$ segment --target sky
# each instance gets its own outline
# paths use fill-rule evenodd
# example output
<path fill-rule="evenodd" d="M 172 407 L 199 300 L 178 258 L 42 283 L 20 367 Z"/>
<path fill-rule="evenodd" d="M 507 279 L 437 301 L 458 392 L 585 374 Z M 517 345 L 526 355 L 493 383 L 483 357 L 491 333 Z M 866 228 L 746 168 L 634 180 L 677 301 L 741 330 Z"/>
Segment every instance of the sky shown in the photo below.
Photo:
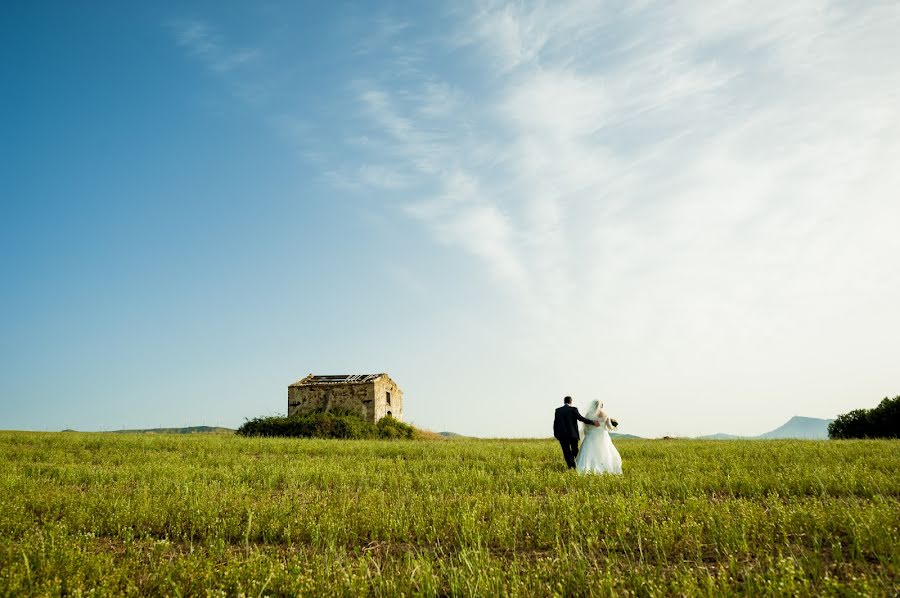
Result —
<path fill-rule="evenodd" d="M 5 2 L 0 43 L 0 429 L 83 430 L 211 425 L 236 427 L 247 418 L 287 412 L 287 385 L 308 374 L 387 372 L 404 391 L 404 418 L 425 429 L 491 437 L 548 437 L 554 408 L 569 394 L 579 406 L 600 398 L 625 432 L 643 436 L 763 433 L 795 415 L 828 418 L 900 393 L 900 4 L 889 2 L 768 1 L 736 2 L 261 2 Z"/>

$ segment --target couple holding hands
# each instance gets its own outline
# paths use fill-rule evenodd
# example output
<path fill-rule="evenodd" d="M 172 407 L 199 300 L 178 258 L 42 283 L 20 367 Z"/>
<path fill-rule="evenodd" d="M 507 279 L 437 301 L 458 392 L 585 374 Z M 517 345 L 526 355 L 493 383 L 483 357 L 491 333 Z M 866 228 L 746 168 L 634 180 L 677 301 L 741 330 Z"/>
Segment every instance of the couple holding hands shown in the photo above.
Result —
<path fill-rule="evenodd" d="M 572 398 L 568 395 L 564 399 L 564 405 L 556 409 L 553 426 L 554 436 L 560 443 L 568 468 L 584 473 L 605 473 L 622 474 L 621 458 L 611 439 L 609 432 L 617 426 L 618 422 L 607 414 L 603 408 L 603 404 L 596 400 L 590 402 L 583 417 L 572 403 Z M 578 421 L 582 422 L 582 434 L 579 434 Z M 583 441 L 579 450 L 579 439 L 583 434 Z"/>

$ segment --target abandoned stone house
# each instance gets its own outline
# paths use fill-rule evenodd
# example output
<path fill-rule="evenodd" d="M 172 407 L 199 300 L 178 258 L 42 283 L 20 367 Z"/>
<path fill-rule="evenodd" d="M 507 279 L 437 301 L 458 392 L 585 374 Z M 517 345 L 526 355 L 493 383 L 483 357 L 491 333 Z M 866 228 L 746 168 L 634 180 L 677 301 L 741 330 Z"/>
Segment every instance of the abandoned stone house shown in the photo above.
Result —
<path fill-rule="evenodd" d="M 378 374 L 346 375 L 317 375 L 311 374 L 288 386 L 288 416 L 318 411 L 326 412 L 337 409 L 358 412 L 368 421 L 375 422 L 388 415 L 402 421 L 403 415 L 403 405 L 402 392 L 393 380 L 385 373 Z"/>

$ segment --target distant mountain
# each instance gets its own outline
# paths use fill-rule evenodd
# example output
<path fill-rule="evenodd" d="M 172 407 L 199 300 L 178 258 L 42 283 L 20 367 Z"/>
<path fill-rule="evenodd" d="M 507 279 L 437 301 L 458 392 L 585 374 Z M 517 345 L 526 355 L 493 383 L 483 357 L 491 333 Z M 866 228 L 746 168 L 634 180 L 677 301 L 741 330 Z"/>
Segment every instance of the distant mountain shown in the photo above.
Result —
<path fill-rule="evenodd" d="M 446 438 L 466 438 L 463 435 L 451 432 L 445 431 L 443 432 L 439 432 L 438 434 L 443 437 Z"/>
<path fill-rule="evenodd" d="M 133 433 L 156 434 L 231 434 L 236 431 L 232 429 L 223 427 L 197 426 L 191 426 L 193 427 L 173 428 L 134 429 L 118 430 L 112 431 L 109 433 Z"/>
<path fill-rule="evenodd" d="M 827 427 L 834 420 L 794 416 L 788 422 L 772 431 L 762 434 L 756 438 L 768 439 L 783 438 L 816 439 L 828 439 L 828 434 Z"/>
<path fill-rule="evenodd" d="M 698 439 L 723 440 L 752 439 L 828 439 L 828 425 L 835 420 L 794 416 L 783 425 L 771 431 L 755 436 L 746 437 L 720 433 L 698 437 Z"/>
<path fill-rule="evenodd" d="M 639 439 L 643 437 L 630 434 L 613 432 L 610 432 L 610 437 L 617 439 Z"/>

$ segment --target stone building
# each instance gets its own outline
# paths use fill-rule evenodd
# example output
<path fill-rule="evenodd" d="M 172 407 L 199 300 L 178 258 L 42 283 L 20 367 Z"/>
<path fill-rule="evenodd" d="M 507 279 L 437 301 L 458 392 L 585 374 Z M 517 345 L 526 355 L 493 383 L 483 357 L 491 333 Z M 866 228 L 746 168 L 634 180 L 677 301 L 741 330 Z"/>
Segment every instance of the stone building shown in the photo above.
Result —
<path fill-rule="evenodd" d="M 402 421 L 403 417 L 403 405 L 402 392 L 393 380 L 385 373 L 362 375 L 310 375 L 288 386 L 288 416 L 317 411 L 345 410 L 359 412 L 366 421 L 375 422 L 388 415 Z"/>

